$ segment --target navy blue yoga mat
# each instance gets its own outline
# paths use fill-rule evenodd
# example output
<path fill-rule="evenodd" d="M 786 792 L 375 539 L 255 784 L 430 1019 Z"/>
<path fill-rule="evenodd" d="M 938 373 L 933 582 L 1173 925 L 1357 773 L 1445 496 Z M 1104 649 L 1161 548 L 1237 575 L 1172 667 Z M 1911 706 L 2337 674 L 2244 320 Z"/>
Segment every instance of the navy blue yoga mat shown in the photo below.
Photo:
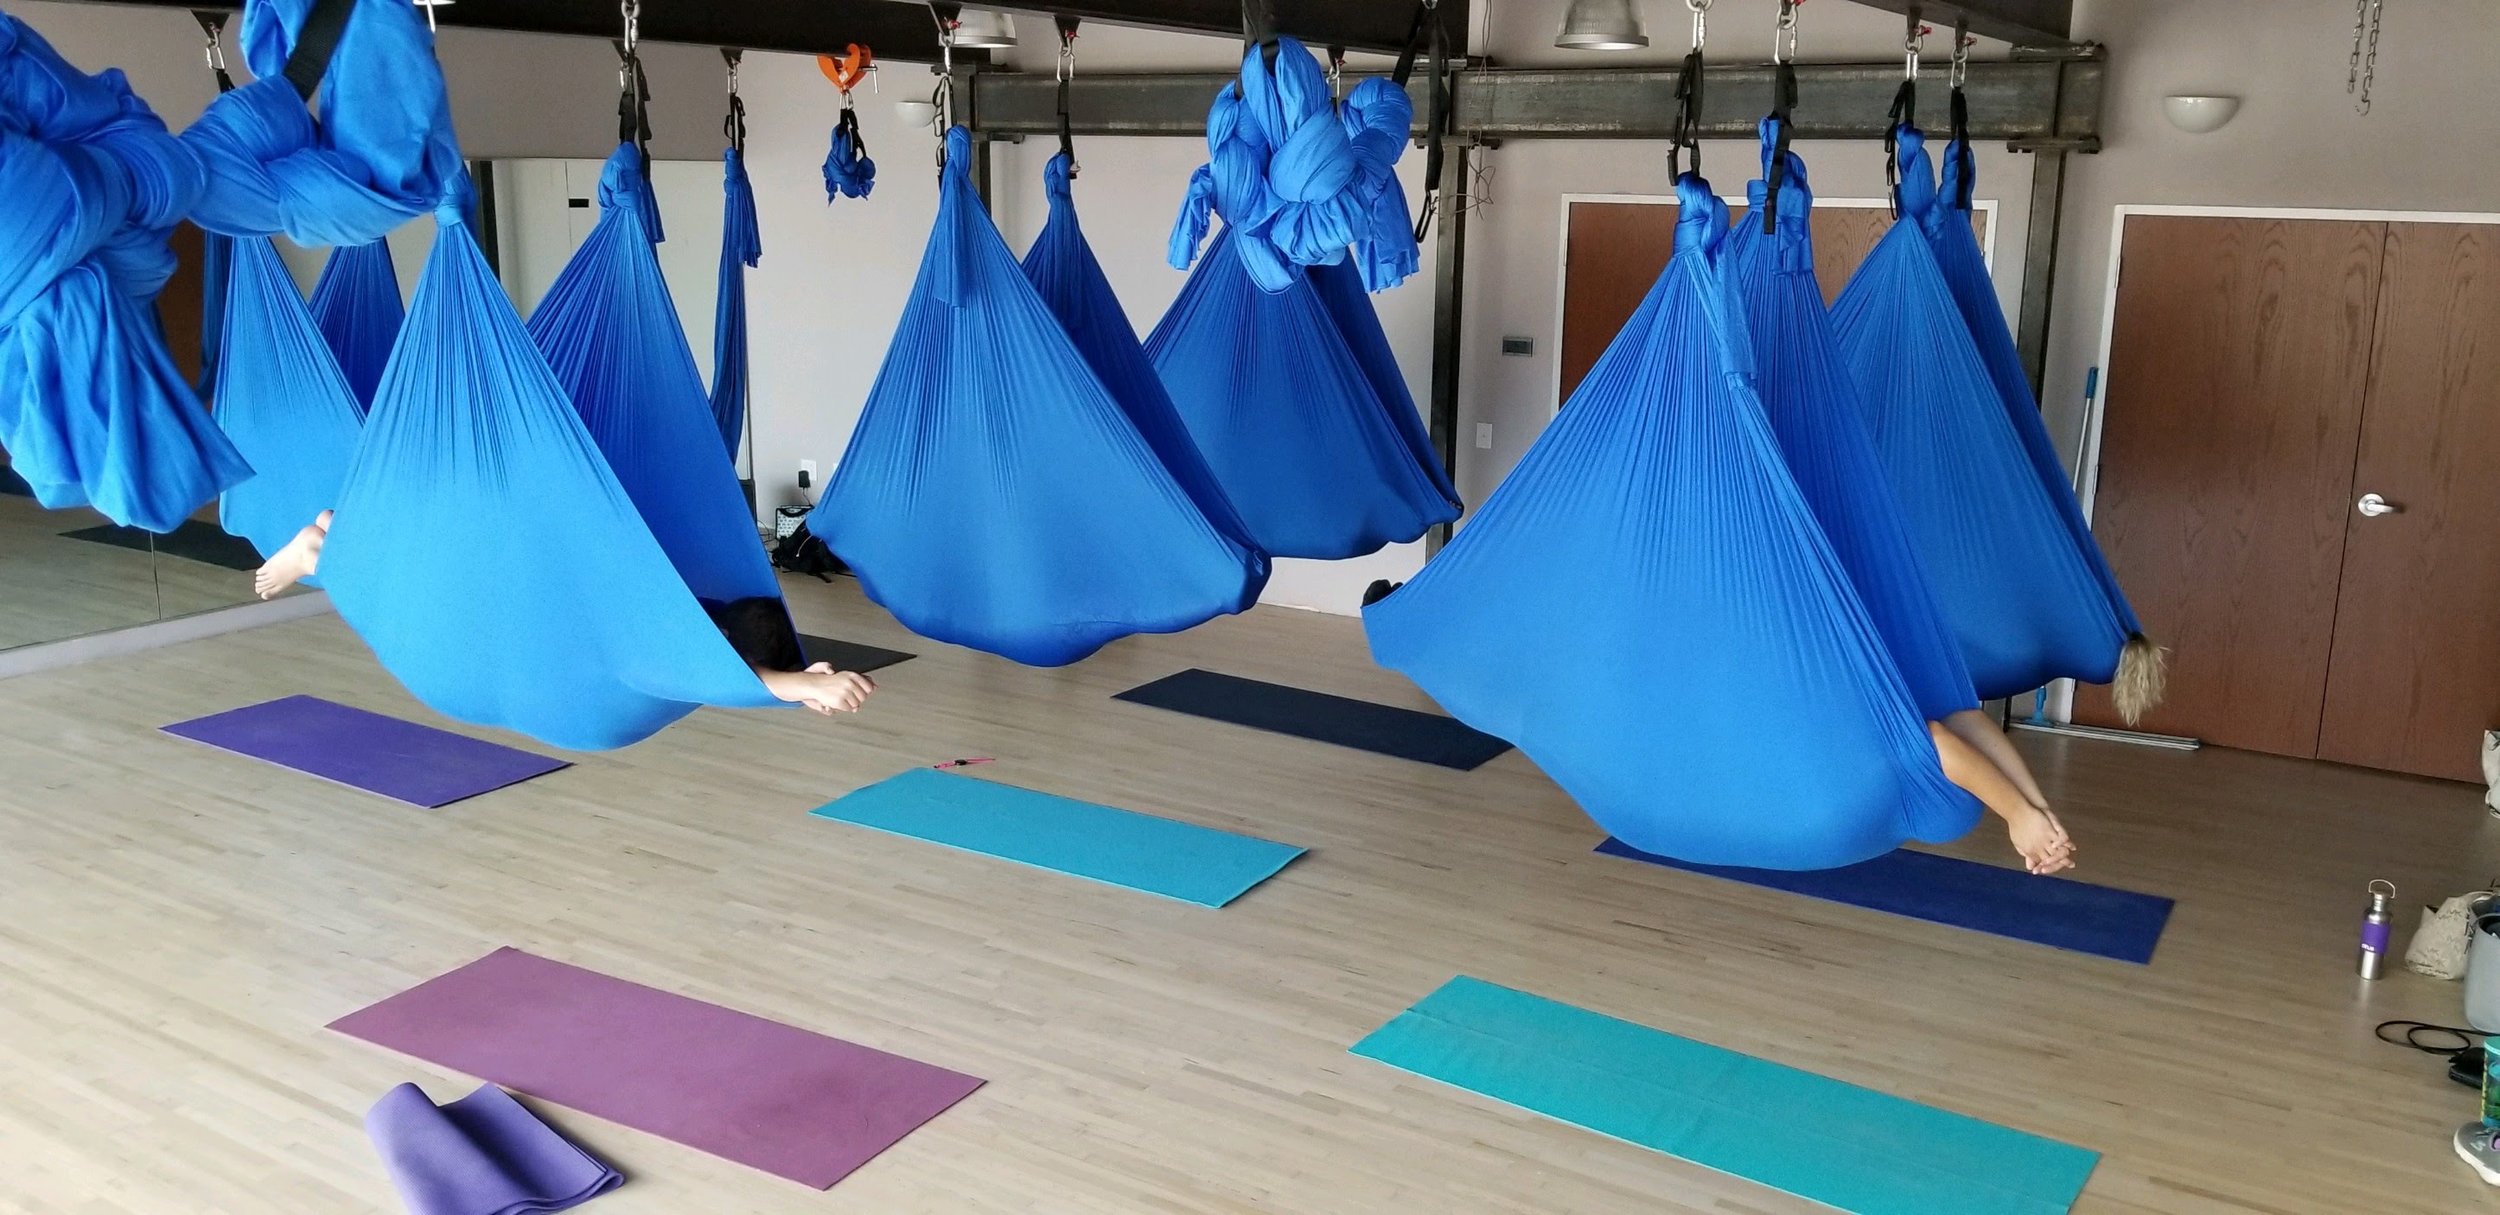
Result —
<path fill-rule="evenodd" d="M 860 673 L 869 672 L 910 660 L 916 656 L 910 653 L 814 635 L 800 634 L 801 650 L 809 663 L 828 662 L 838 670 Z"/>
<path fill-rule="evenodd" d="M 1454 769 L 1471 770 L 1511 749 L 1508 742 L 1475 730 L 1450 717 L 1196 669 L 1192 669 L 1116 694 L 1116 699 L 1210 719 Z"/>
<path fill-rule="evenodd" d="M 2171 899 L 1921 852 L 1899 850 L 1860 864 L 1822 871 L 1780 871 L 1694 864 L 1646 853 L 1610 837 L 1596 849 L 1600 853 L 2132 963 L 2149 963 L 2174 905 Z"/>

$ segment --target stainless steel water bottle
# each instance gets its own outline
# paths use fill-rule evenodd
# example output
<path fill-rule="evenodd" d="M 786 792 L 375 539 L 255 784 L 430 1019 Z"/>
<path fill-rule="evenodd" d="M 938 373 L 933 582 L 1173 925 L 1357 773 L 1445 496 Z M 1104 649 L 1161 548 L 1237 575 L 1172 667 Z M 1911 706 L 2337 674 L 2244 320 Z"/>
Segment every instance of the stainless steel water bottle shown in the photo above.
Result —
<path fill-rule="evenodd" d="M 2390 928 L 2392 917 L 2392 904 L 2397 892 L 2393 884 L 2384 880 L 2374 880 L 2368 884 L 2370 903 L 2362 920 L 2358 966 L 2358 973 L 2365 981 L 2381 978 L 2390 944 Z"/>

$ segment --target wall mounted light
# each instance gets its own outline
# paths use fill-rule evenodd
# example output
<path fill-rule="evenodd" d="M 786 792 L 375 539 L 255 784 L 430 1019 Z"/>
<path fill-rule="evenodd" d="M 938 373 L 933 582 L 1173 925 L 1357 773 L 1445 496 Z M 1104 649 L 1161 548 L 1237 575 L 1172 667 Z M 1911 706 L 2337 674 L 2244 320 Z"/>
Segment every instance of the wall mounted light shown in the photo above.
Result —
<path fill-rule="evenodd" d="M 901 100 L 894 103 L 895 113 L 906 129 L 921 129 L 933 126 L 937 120 L 938 110 L 936 105 L 927 100 Z"/>
<path fill-rule="evenodd" d="M 2238 96 L 2187 94 L 2164 97 L 2162 104 L 2164 115 L 2171 125 L 2182 132 L 2200 135 L 2218 130 L 2233 118 L 2242 102 Z"/>
<path fill-rule="evenodd" d="M 1554 44 L 1557 48 L 1581 50 L 1625 50 L 1645 48 L 1649 43 L 1634 0 L 1573 0 L 1566 12 Z"/>

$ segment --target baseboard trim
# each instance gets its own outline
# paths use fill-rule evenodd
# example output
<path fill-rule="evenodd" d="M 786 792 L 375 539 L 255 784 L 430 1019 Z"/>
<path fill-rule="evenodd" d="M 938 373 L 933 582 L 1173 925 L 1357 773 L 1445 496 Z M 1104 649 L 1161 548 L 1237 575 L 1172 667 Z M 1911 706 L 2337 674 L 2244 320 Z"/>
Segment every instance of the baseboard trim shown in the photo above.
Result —
<path fill-rule="evenodd" d="M 203 638 L 331 613 L 333 609 L 325 593 L 314 591 L 263 602 L 257 602 L 57 641 L 0 651 L 0 679 L 67 667 L 99 659 L 136 653 Z"/>

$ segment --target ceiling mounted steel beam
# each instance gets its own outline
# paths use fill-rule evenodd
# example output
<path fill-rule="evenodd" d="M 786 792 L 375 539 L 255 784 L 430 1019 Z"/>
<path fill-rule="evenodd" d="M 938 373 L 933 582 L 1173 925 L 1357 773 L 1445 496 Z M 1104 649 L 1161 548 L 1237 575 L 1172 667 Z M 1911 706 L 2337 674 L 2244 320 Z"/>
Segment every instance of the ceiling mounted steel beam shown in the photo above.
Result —
<path fill-rule="evenodd" d="M 1455 76 L 1453 135 L 1470 139 L 1543 138 L 1658 139 L 1672 133 L 1675 70 L 1628 67 L 1547 70 L 1465 68 Z M 2098 148 L 2103 62 L 2089 58 L 1971 63 L 1965 90 L 1972 137 L 2027 147 Z M 1228 73 L 1079 73 L 1070 89 L 1072 128 L 1079 134 L 1202 136 L 1209 101 L 1235 78 Z M 1887 128 L 1889 105 L 1902 76 L 1899 65 L 1799 64 L 1799 96 L 1791 118 L 1798 138 L 1879 139 Z M 1047 74 L 985 72 L 973 77 L 977 129 L 986 134 L 1049 134 L 1057 130 L 1055 81 Z M 1704 138 L 1751 139 L 1771 102 L 1771 68 L 1747 64 L 1707 67 L 1701 134 Z M 1941 132 L 1946 116 L 1947 89 L 1940 74 L 1920 98 L 1927 126 Z M 1417 103 L 1416 131 L 1423 130 L 1425 81 L 1409 84 Z"/>
<path fill-rule="evenodd" d="M 1951 28 L 1959 21 L 1973 34 L 2024 46 L 2054 47 L 2072 44 L 2072 0 L 1854 0 L 1858 4 L 1906 15 L 1915 12 L 1921 21 L 1943 31 Z"/>
<path fill-rule="evenodd" d="M 886 0 L 644 0 L 639 19 L 640 37 L 647 41 L 811 54 L 840 53 L 851 43 L 867 44 L 881 60 L 935 62 L 940 52 L 935 23 L 926 5 L 893 3 Z M 433 10 L 441 26 L 614 39 L 621 32 L 618 0 L 456 0 Z M 105 0 L 105 2 L 185 9 L 238 9 L 237 0 Z M 958 63 L 987 63 L 987 52 L 958 50 Z"/>
<path fill-rule="evenodd" d="M 1334 44 L 1357 50 L 1393 53 L 1403 48 L 1415 14 L 1415 0 L 1267 0 L 1275 33 L 1292 36 L 1315 48 Z M 1243 0 L 1072 0 L 1059 4 L 1007 3 L 984 5 L 1014 12 L 1032 12 L 1071 16 L 1090 21 L 1232 37 L 1243 32 Z M 1454 49 L 1461 45 L 1468 28 L 1470 0 L 1438 0 L 1437 9 Z"/>

